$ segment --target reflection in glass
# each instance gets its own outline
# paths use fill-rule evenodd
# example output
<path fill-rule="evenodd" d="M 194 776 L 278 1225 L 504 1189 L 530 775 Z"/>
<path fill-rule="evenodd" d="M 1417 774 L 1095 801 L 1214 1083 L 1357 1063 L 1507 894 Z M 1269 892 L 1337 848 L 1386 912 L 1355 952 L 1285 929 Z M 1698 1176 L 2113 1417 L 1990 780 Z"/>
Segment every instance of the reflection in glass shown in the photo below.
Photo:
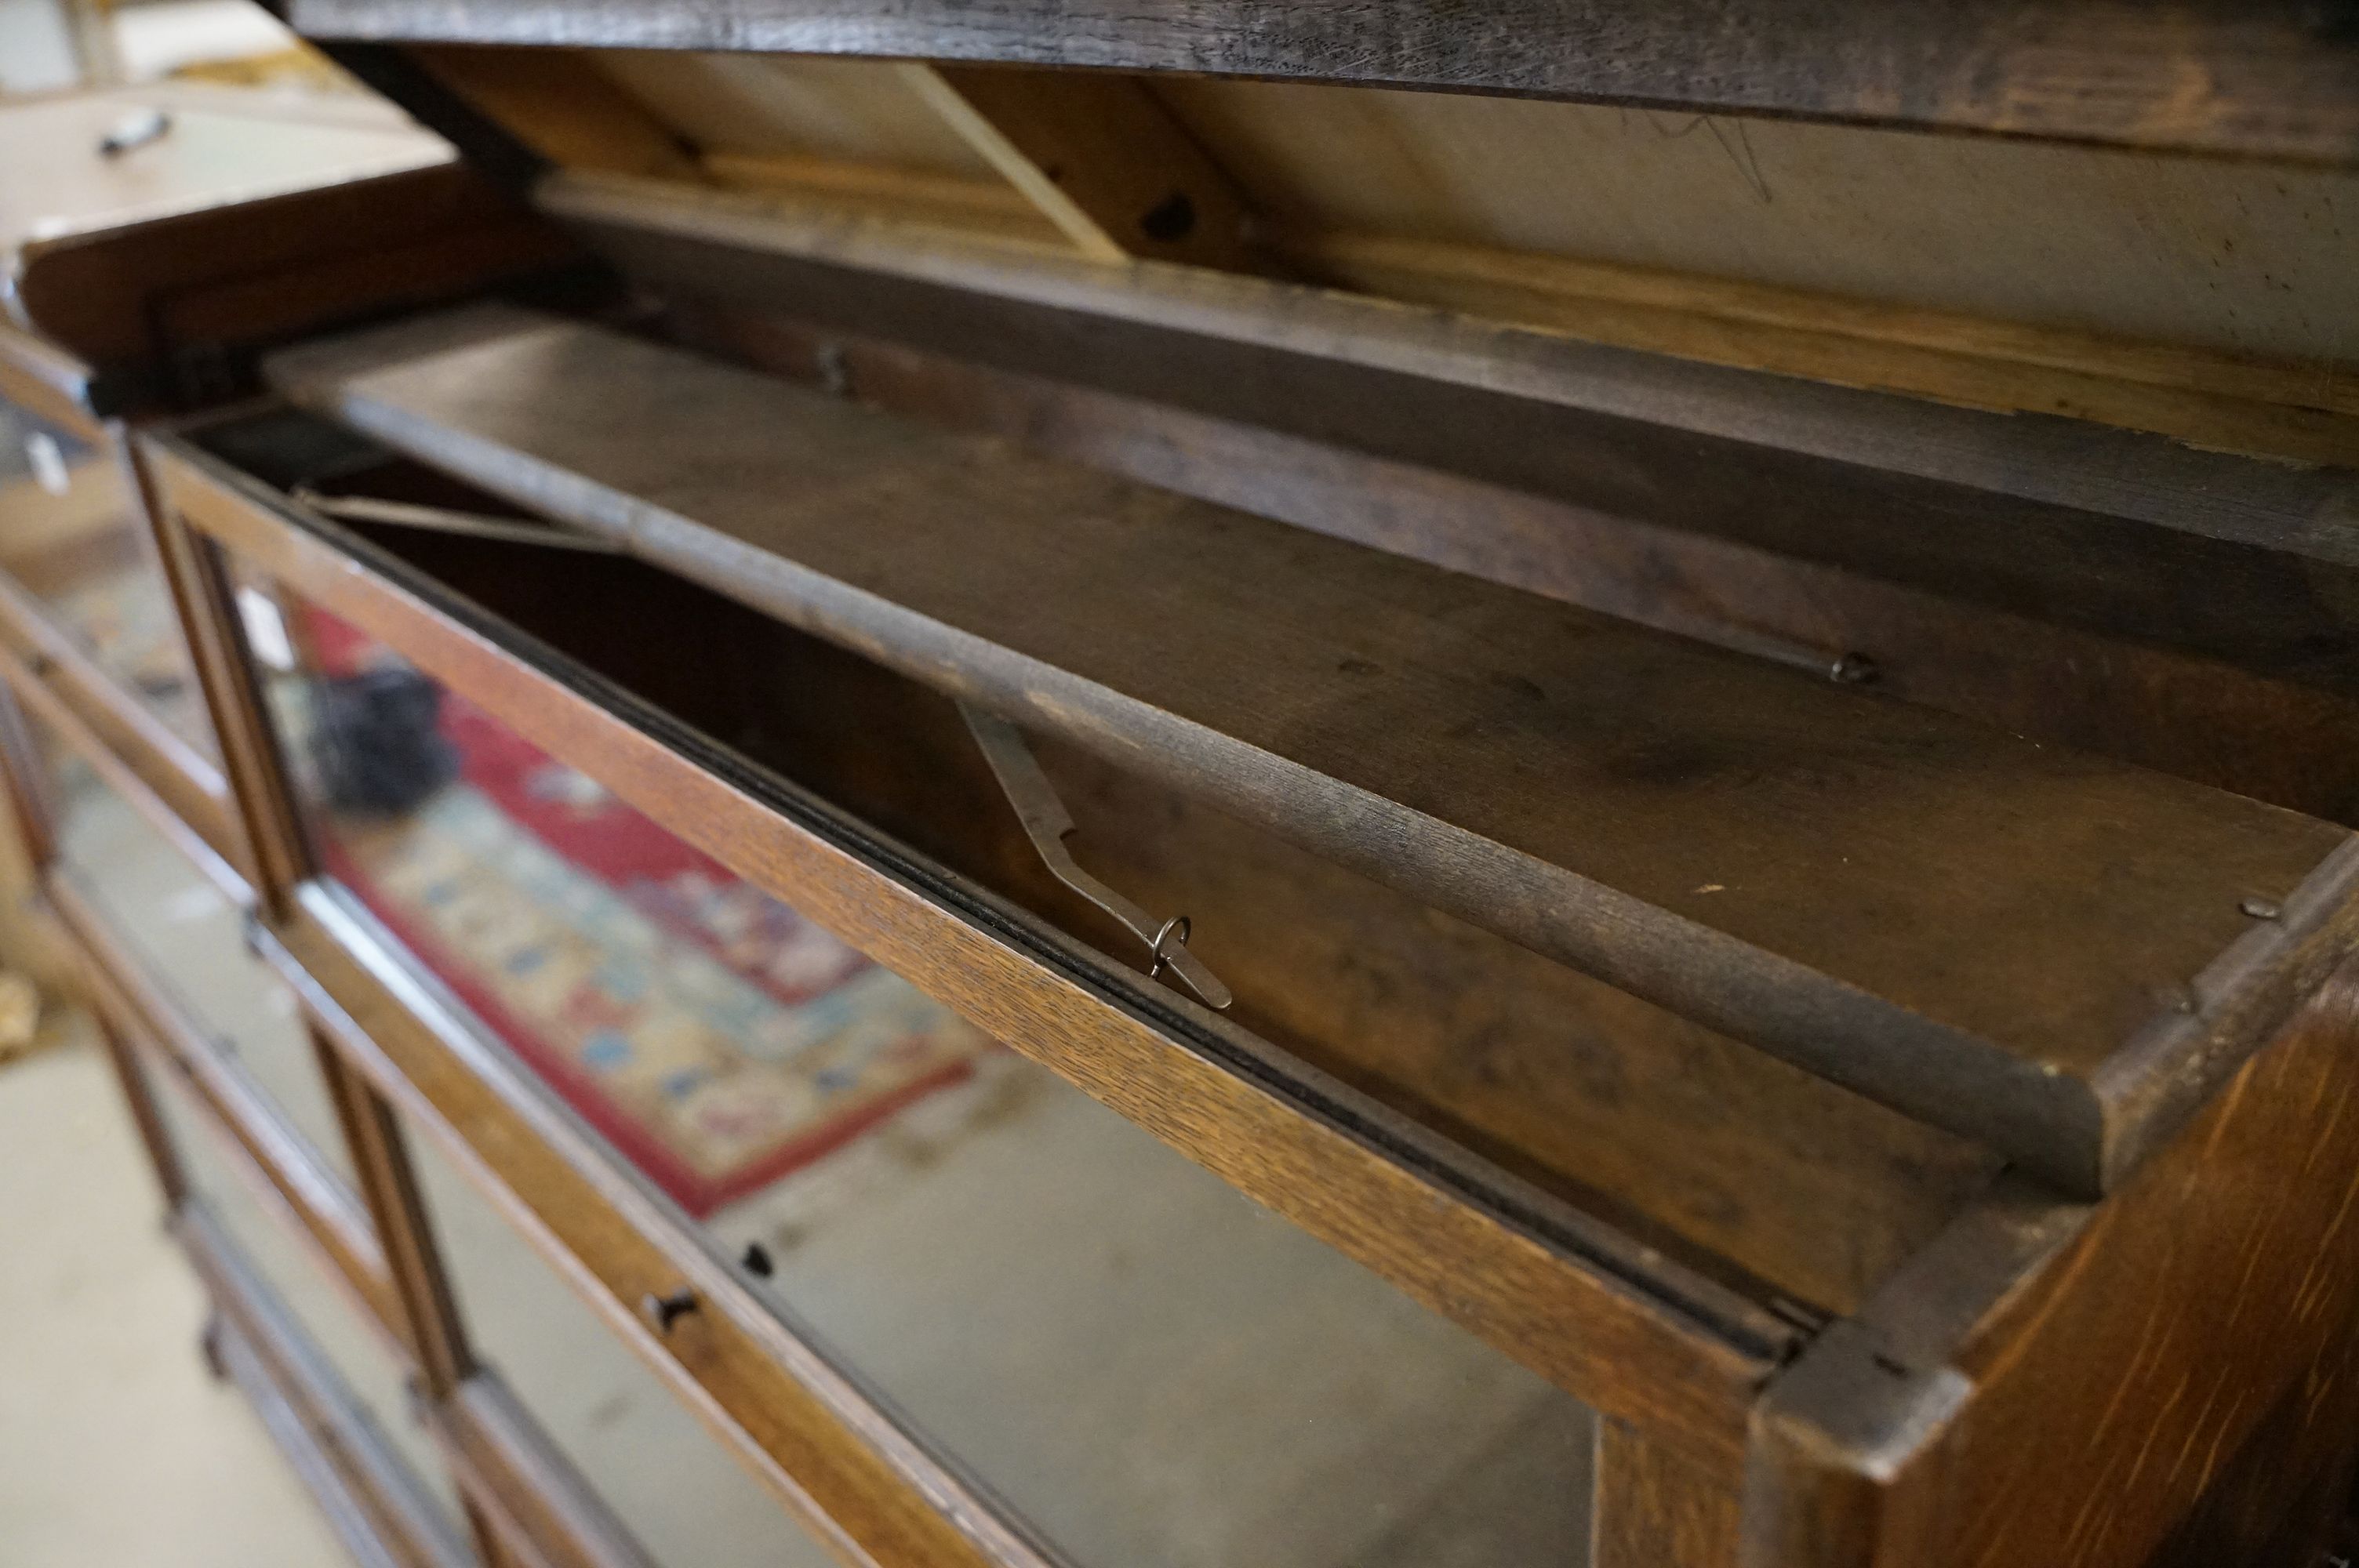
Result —
<path fill-rule="evenodd" d="M 331 616 L 277 595 L 285 658 L 271 692 L 325 866 L 540 1078 L 734 1256 L 757 1244 L 779 1308 L 1078 1562 L 1126 1568 L 1397 1568 L 1440 1563 L 1471 1568 L 1585 1563 L 1592 1426 L 1585 1409 L 942 1008 Z M 496 1300 L 501 1256 L 485 1251 L 471 1295 Z"/>
<path fill-rule="evenodd" d="M 244 1066 L 315 1153 L 351 1187 L 358 1181 L 321 1067 L 294 995 L 245 945 L 241 914 L 228 897 L 67 745 L 35 728 L 46 762 L 47 789 L 60 860 L 81 888 L 143 961 L 149 976 L 178 1000 L 192 1021 Z"/>
<path fill-rule="evenodd" d="M 0 403 L 0 568 L 40 602 L 45 611 L 120 686 L 137 696 L 175 734 L 205 755 L 215 754 L 214 742 L 175 611 L 144 518 L 122 470 L 113 457 L 6 403 Z"/>
<path fill-rule="evenodd" d="M 406 1127 L 414 1168 L 473 1346 L 639 1543 L 669 1568 L 828 1568 L 835 1560 L 803 1530 L 571 1289 L 449 1163 L 428 1135 Z"/>
<path fill-rule="evenodd" d="M 460 1498 L 440 1451 L 417 1417 L 406 1371 L 387 1341 L 294 1233 L 292 1217 L 271 1210 L 248 1174 L 234 1167 L 240 1156 L 175 1078 L 149 1070 L 145 1073 L 190 1186 L 235 1244 L 239 1254 L 332 1368 L 366 1420 L 435 1506 L 454 1541 L 464 1535 Z"/>

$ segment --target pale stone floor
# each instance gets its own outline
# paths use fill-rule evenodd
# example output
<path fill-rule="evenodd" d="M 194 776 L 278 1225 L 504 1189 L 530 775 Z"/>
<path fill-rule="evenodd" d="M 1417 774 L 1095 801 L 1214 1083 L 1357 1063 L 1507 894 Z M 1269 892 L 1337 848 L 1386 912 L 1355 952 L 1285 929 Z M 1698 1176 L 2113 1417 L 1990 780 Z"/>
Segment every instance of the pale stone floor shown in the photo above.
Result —
<path fill-rule="evenodd" d="M 242 1396 L 209 1374 L 197 1346 L 204 1310 L 193 1275 L 162 1228 L 160 1197 L 103 1054 L 82 1038 L 0 1067 L 0 1563 L 8 1568 L 304 1568 L 349 1561 Z"/>

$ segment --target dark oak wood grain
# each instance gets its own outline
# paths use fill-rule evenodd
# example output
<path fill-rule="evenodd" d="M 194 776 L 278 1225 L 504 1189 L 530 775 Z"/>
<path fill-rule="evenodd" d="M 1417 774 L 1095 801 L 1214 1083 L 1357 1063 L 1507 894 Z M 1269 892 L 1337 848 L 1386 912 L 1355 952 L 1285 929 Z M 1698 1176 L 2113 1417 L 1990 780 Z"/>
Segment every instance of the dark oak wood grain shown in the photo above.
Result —
<path fill-rule="evenodd" d="M 1934 593 L 1708 535 L 1612 514 L 1467 476 L 1052 376 L 998 368 L 926 347 L 854 333 L 824 318 L 671 301 L 667 327 L 682 344 L 815 385 L 841 383 L 856 401 L 951 429 L 997 436 L 1025 448 L 1734 649 L 1823 671 L 1849 654 L 1873 663 L 1875 691 L 1994 723 L 2018 734 L 2156 769 L 2359 827 L 2359 700 L 2187 653 Z"/>
<path fill-rule="evenodd" d="M 1733 1568 L 1738 1548 L 1740 1516 L 1738 1496 L 1721 1480 L 1613 1422 L 1600 1422 L 1596 1455 L 1596 1518 L 1588 1568 Z"/>
<path fill-rule="evenodd" d="M 1730 1422 L 1792 1330 L 1759 1307 L 1482 1163 L 1427 1131 L 1090 953 L 1077 944 L 659 717 L 582 671 L 553 676 L 425 600 L 355 565 L 187 453 L 169 474 L 176 499 L 190 520 L 310 600 L 364 628 L 541 747 L 592 773 L 634 806 L 1204 1164 L 1582 1397 L 1725 1460 Z"/>
<path fill-rule="evenodd" d="M 404 172 L 162 217 L 150 222 L 55 237 L 26 248 L 14 286 L 16 309 L 56 353 L 83 364 L 121 396 L 149 404 L 189 395 L 217 397 L 234 388 L 202 382 L 233 370 L 227 360 L 208 357 L 367 316 L 388 308 L 445 300 L 561 265 L 573 254 L 564 236 L 460 165 Z M 178 384 L 191 366 L 207 366 L 194 387 Z"/>
<path fill-rule="evenodd" d="M 2054 416 L 2000 414 L 1681 360 L 1382 299 L 1142 260 L 1117 270 L 1041 251 L 1018 254 L 659 182 L 561 172 L 537 188 L 536 199 L 647 287 L 668 297 L 794 310 L 812 321 L 1469 478 L 1615 518 L 1716 538 L 2061 625 L 2197 654 L 2273 678 L 2359 694 L 2359 450 L 2314 468 L 2264 461 Z"/>
<path fill-rule="evenodd" d="M 397 1323 L 425 1400 L 435 1401 L 454 1398 L 462 1382 L 475 1370 L 474 1357 L 429 1227 L 396 1117 L 385 1102 L 335 1047 L 332 1039 L 314 1023 L 309 1030 L 314 1055 L 354 1165 L 372 1229 L 386 1258 L 390 1299 L 398 1306 Z"/>
<path fill-rule="evenodd" d="M 1867 1102 L 1078 750 L 1043 739 L 1034 750 L 1081 828 L 1076 851 L 1097 871 L 1153 906 L 1190 913 L 1195 949 L 1239 992 L 1226 1018 L 1550 1193 L 1709 1272 L 1733 1262 L 1762 1290 L 1831 1311 L 1846 1311 L 1986 1181 L 1998 1157 Z M 533 546 L 418 531 L 342 525 L 428 579 L 723 744 L 1121 961 L 1145 964 L 1135 940 L 1045 871 L 952 703 L 927 688 L 692 584 L 620 556 L 571 556 L 560 573 Z M 415 490 L 417 475 L 397 464 L 345 481 L 364 493 Z M 496 501 L 459 495 L 451 503 L 480 511 Z"/>
<path fill-rule="evenodd" d="M 2128 1185 L 2099 1206 L 2058 1205 L 2020 1191 L 1961 1219 L 1957 1231 L 1781 1375 L 1760 1408 L 1747 1518 L 1747 1563 L 1996 1567 L 2033 1560 L 2067 1568 L 2126 1568 L 2144 1562 L 2181 1524 L 2217 1530 L 2237 1511 L 2285 1521 L 2317 1478 L 2320 1454 L 2348 1450 L 2357 1418 L 2342 1360 L 2359 1293 L 2359 1256 L 2345 1242 L 2359 1191 L 2359 1126 L 2347 1067 L 2359 1027 L 2359 972 L 2336 976 Z M 2269 1455 L 2256 1473 L 2235 1474 L 2243 1450 L 2257 1442 Z M 2244 1528 L 2243 1543 L 2258 1545 L 2270 1530 Z"/>
<path fill-rule="evenodd" d="M 2291 1006 L 2351 938 L 2349 833 L 2233 797 L 2066 754 L 1299 530 L 914 426 L 623 336 L 519 314 L 479 311 L 287 354 L 274 373 L 299 395 L 420 457 L 928 682 L 1139 769 L 1446 910 L 1910 1113 L 1994 1145 L 2075 1191 L 2101 1191 Z M 2242 906 L 2299 906 L 2297 919 L 2256 922 Z"/>
<path fill-rule="evenodd" d="M 1929 11 L 1829 0 L 1745 5 L 1724 0 L 1506 1 L 1470 8 L 1414 0 L 1265 7 L 1227 0 L 1142 5 L 1125 0 L 703 0 L 691 6 L 652 6 L 614 0 L 295 0 L 288 14 L 298 31 L 323 38 L 772 50 L 1280 77 L 1573 99 L 1706 113 L 1745 112 L 2341 161 L 2359 156 L 2359 70 L 2349 16 L 2338 5 L 2188 0 L 2139 5 L 2114 0 L 1964 0 Z"/>

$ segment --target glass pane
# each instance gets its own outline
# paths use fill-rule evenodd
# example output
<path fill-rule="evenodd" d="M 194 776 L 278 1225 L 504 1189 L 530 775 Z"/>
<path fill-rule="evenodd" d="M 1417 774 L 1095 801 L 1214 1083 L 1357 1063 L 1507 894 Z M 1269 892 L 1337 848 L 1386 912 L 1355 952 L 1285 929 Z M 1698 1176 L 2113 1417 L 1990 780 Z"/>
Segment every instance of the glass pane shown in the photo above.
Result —
<path fill-rule="evenodd" d="M 279 597 L 277 640 L 289 654 L 272 691 L 325 864 L 516 1056 L 734 1255 L 757 1243 L 776 1264 L 770 1285 L 781 1308 L 1079 1561 L 1147 1568 L 1575 1564 L 1586 1561 L 1591 1422 L 1584 1408 L 961 1020 L 318 609 Z"/>
<path fill-rule="evenodd" d="M 0 402 L 0 564 L 117 683 L 144 700 L 174 732 L 208 756 L 216 753 L 210 724 L 146 521 L 115 458 L 11 405 Z"/>
<path fill-rule="evenodd" d="M 442 1516 L 455 1540 L 464 1535 L 460 1498 L 440 1451 L 415 1415 L 406 1369 L 389 1345 L 294 1232 L 292 1218 L 270 1210 L 250 1174 L 234 1167 L 241 1155 L 172 1076 L 145 1072 L 192 1189 L 236 1245 L 240 1254 L 335 1371 L 353 1400 Z"/>
<path fill-rule="evenodd" d="M 828 1568 L 834 1562 L 541 1258 L 446 1160 L 429 1137 L 408 1128 L 414 1165 L 473 1348 L 495 1368 L 557 1447 L 647 1550 L 669 1568 Z"/>
<path fill-rule="evenodd" d="M 105 784 L 80 754 L 28 719 L 44 756 L 60 858 L 113 927 L 144 961 L 149 975 L 178 1000 L 191 1019 L 240 1062 L 313 1151 L 351 1186 L 358 1184 L 350 1155 L 294 994 L 245 946 L 242 914 L 233 903 L 122 795 Z"/>

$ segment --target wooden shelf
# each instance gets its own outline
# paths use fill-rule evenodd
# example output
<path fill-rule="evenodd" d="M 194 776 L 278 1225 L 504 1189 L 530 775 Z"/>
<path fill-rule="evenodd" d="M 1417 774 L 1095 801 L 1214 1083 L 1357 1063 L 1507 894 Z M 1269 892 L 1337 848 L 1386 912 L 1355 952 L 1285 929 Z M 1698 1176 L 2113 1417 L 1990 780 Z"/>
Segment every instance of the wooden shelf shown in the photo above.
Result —
<path fill-rule="evenodd" d="M 918 785 L 919 807 L 952 798 L 964 782 L 923 733 L 904 734 L 908 695 L 929 699 L 952 731 L 956 715 L 929 693 L 870 668 L 894 690 L 835 686 L 837 671 L 735 638 L 748 624 L 851 660 L 764 617 L 625 557 L 566 553 L 570 570 L 553 575 L 533 546 L 397 531 L 405 546 L 457 545 L 484 571 L 457 574 L 543 633 L 584 632 L 624 665 L 674 640 L 670 633 L 615 637 L 615 605 L 632 603 L 640 630 L 696 627 L 703 656 L 657 665 L 669 677 L 629 691 L 349 530 L 311 516 L 185 439 L 149 449 L 179 514 L 249 569 L 367 633 L 534 745 L 591 775 L 636 809 L 1254 1196 L 1592 1403 L 1726 1458 L 1747 1390 L 1795 1341 L 1795 1326 L 1760 1303 L 1772 1294 L 1847 1302 L 1865 1284 L 1843 1276 L 1860 1259 L 1889 1263 L 1959 1201 L 1918 1165 L 1939 1165 L 1952 1187 L 1974 1185 L 1982 1172 L 1923 1149 L 1925 1130 L 1697 1031 L 1685 1064 L 1747 1105 L 1777 1105 L 1779 1125 L 1820 1128 L 1835 1154 L 1801 1153 L 1799 1180 L 1773 1153 L 1754 1150 L 1754 1200 L 1712 1204 L 1742 1263 L 1694 1261 L 1717 1238 L 1666 1249 L 1637 1240 L 1553 1181 L 1518 1180 L 1437 1128 L 1291 1058 L 1244 1020 L 1207 1014 L 986 887 L 710 737 L 731 730 L 710 699 L 737 697 L 798 756 L 830 749 L 810 711 L 707 678 L 730 663 L 784 671 L 781 682 L 841 717 L 868 711 L 854 735 L 888 734 L 883 751 L 852 748 L 833 772 Z M 426 1000 L 378 941 L 358 937 L 332 892 L 310 887 L 283 940 L 332 1006 L 366 1019 L 366 1037 L 436 1082 L 473 1082 L 427 1064 L 462 1051 L 473 1076 L 515 1080 L 479 1035 Z M 1457 1018 L 1413 1000 L 1370 1062 L 1449 1033 Z M 1755 1263 L 1776 1270 L 1777 1238 L 1799 1234 L 1813 1262 L 1781 1287 L 1728 1283 Z M 1384 914 L 1311 920 L 1322 946 L 1358 935 L 1383 941 Z M 1620 1153 L 1643 1155 L 1613 1123 L 1659 1124 L 1627 1108 L 1573 1120 Z M 1528 1332 L 1559 1314 L 1578 1318 L 1584 1332 L 1560 1348 Z M 1715 1071 L 1714 1050 L 1771 1071 L 1766 1083 Z M 971 809 L 951 827 L 989 846 L 995 819 Z M 646 1270 L 634 1262 L 617 1288 L 636 1302 Z M 1579 1151 L 1540 1140 L 1538 1167 Z M 1720 1127 L 1732 1108 L 1704 1097 L 1704 1121 Z M 1646 1208 L 1643 1191 L 1607 1209 Z M 528 1146 L 501 1133 L 497 1152 Z M 1658 1368 L 1652 1388 L 1630 1372 Z"/>
<path fill-rule="evenodd" d="M 2067 753 L 1352 545 L 927 428 L 616 333 L 499 308 L 449 315 L 282 355 L 274 374 L 291 395 L 521 505 L 623 541 L 633 553 L 935 686 L 1158 778 L 1432 904 L 1927 1120 L 1987 1142 L 2075 1192 L 2100 1192 L 2277 1022 L 2350 941 L 2359 853 L 2343 829 L 2182 782 Z"/>
<path fill-rule="evenodd" d="M 2179 441 L 2058 416 L 2038 398 L 2012 414 L 1870 390 L 1908 381 L 1874 371 L 1841 384 L 1664 352 L 1644 352 L 1485 314 L 1478 300 L 1439 310 L 1364 294 L 1139 260 L 1122 267 L 944 236 L 914 226 L 676 182 L 570 168 L 539 181 L 533 200 L 658 297 L 803 316 L 838 343 L 864 337 L 1456 477 L 1589 513 L 1719 541 L 2029 619 L 2194 656 L 2334 697 L 2359 696 L 2359 550 L 2334 520 L 2354 506 L 2354 443 L 2325 439 L 2309 467 L 2241 455 L 2225 429 L 2185 430 Z M 1432 528 L 1461 541 L 1470 571 L 1529 558 L 1533 541 L 1484 538 L 1479 518 Z M 1041 412 L 1027 434 L 1071 434 L 1086 423 Z M 1366 505 L 1367 533 L 1414 534 Z M 1162 442 L 1182 467 L 1190 443 Z M 1332 514 L 1320 527 L 1360 537 Z"/>

